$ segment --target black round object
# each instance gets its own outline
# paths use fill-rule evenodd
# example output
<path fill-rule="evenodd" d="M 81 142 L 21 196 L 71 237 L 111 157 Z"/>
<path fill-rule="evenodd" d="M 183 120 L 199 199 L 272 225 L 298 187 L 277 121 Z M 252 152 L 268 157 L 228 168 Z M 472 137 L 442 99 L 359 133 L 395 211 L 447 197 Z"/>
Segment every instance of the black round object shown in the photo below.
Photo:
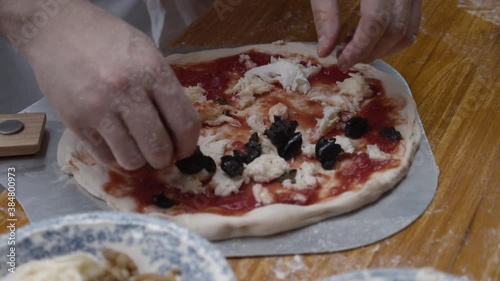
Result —
<path fill-rule="evenodd" d="M 248 143 L 246 144 L 245 145 L 246 154 L 244 158 L 244 163 L 250 163 L 261 155 L 262 151 L 262 148 L 260 142 L 259 143 L 259 138 L 257 133 L 253 133 L 250 138 Z"/>
<path fill-rule="evenodd" d="M 274 122 L 269 129 L 265 130 L 265 135 L 268 136 L 271 141 L 274 145 L 280 145 L 285 143 L 294 133 L 298 125 L 298 122 L 294 120 L 283 120 L 276 116 Z"/>
<path fill-rule="evenodd" d="M 5 135 L 12 135 L 16 134 L 20 132 L 24 129 L 24 125 L 21 121 L 17 120 L 6 120 L 0 123 L 0 134 Z"/>
<path fill-rule="evenodd" d="M 164 194 L 160 194 L 152 196 L 152 202 L 154 205 L 164 209 L 167 209 L 172 207 L 175 205 L 175 201 L 166 197 Z"/>
<path fill-rule="evenodd" d="M 333 170 L 335 166 L 336 160 L 332 161 L 321 162 L 322 168 L 326 170 Z"/>
<path fill-rule="evenodd" d="M 393 127 L 385 127 L 381 129 L 379 133 L 382 137 L 389 139 L 389 140 L 398 141 L 402 139 L 402 136 L 400 132 L 398 131 Z"/>
<path fill-rule="evenodd" d="M 261 155 L 261 149 L 253 149 L 251 150 L 247 150 L 247 152 L 245 156 L 245 160 L 244 163 L 248 164 L 252 162 Z"/>
<path fill-rule="evenodd" d="M 297 132 L 292 135 L 288 141 L 281 146 L 279 147 L 278 152 L 279 155 L 286 160 L 289 160 L 297 156 L 301 150 L 302 143 L 303 141 L 301 132 Z"/>
<path fill-rule="evenodd" d="M 204 162 L 204 167 L 208 172 L 212 174 L 216 172 L 216 164 L 214 160 L 210 157 L 208 156 L 204 156 L 203 160 Z"/>
<path fill-rule="evenodd" d="M 247 155 L 243 152 L 239 150 L 234 150 L 233 154 L 236 159 L 237 157 L 238 161 L 246 163 Z"/>
<path fill-rule="evenodd" d="M 205 161 L 204 157 L 205 157 L 202 153 L 199 147 L 198 146 L 195 152 L 192 156 L 181 160 L 176 161 L 175 165 L 176 165 L 179 170 L 184 174 L 189 174 L 187 175 L 195 174 L 199 172 L 204 168 L 205 168 Z"/>
<path fill-rule="evenodd" d="M 242 162 L 237 158 L 233 156 L 228 155 L 221 157 L 221 167 L 223 171 L 231 177 L 241 176 L 243 173 L 244 167 L 243 162 Z"/>
<path fill-rule="evenodd" d="M 366 118 L 360 117 L 353 117 L 346 122 L 345 131 L 345 135 L 349 138 L 354 139 L 358 139 L 362 137 L 366 132 L 368 129 L 368 121 Z"/>
<path fill-rule="evenodd" d="M 335 143 L 337 141 L 334 138 L 329 140 L 323 137 L 317 142 L 315 149 L 316 158 L 319 160 L 323 168 L 327 170 L 331 170 L 333 169 L 338 156 L 342 151 L 341 146 Z"/>

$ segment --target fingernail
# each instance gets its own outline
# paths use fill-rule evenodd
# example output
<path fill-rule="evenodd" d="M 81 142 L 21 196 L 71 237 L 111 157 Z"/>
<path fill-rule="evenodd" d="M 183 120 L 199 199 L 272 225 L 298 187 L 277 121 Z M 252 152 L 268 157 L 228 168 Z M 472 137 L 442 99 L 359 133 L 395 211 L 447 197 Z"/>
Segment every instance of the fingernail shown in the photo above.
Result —
<path fill-rule="evenodd" d="M 125 160 L 126 162 L 121 164 L 121 166 L 128 170 L 134 170 L 138 169 L 146 164 L 146 162 L 142 155 L 137 154 L 132 156 L 129 159 Z"/>

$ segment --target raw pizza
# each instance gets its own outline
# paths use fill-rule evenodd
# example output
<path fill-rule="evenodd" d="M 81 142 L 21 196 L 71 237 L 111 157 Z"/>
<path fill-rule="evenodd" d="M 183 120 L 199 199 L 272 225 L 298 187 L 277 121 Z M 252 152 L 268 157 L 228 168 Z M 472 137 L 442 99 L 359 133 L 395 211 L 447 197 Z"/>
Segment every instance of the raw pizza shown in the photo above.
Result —
<path fill-rule="evenodd" d="M 361 207 L 376 200 L 386 191 L 394 187 L 406 175 L 420 141 L 421 135 L 415 103 L 401 84 L 392 77 L 365 64 L 358 64 L 346 73 L 340 71 L 333 56 L 323 59 L 317 58 L 315 46 L 297 43 L 283 43 L 204 51 L 166 57 L 201 117 L 203 125 L 197 151 L 190 158 L 180 160 L 165 170 L 154 170 L 149 167 L 130 172 L 117 167 L 105 167 L 98 164 L 72 134 L 67 131 L 60 142 L 58 159 L 63 171 L 73 174 L 78 183 L 91 194 L 104 200 L 116 210 L 146 213 L 171 220 L 195 231 L 212 240 L 246 236 L 264 236 L 305 226 Z"/>

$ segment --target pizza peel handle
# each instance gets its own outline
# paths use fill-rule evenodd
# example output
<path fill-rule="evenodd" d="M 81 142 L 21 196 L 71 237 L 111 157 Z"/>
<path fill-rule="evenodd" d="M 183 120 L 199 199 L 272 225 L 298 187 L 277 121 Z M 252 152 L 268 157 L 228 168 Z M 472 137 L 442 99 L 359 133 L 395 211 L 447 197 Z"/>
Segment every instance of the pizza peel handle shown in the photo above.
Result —
<path fill-rule="evenodd" d="M 11 156 L 15 156 L 35 154 L 40 150 L 44 129 L 45 129 L 46 117 L 45 113 L 28 113 L 24 114 L 0 114 L 0 157 Z"/>

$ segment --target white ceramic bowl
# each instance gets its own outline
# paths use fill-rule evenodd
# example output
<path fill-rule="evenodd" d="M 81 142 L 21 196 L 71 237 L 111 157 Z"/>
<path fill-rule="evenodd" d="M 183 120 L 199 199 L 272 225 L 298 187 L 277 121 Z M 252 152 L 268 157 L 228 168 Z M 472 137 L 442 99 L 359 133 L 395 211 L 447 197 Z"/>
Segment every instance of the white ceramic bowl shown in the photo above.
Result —
<path fill-rule="evenodd" d="M 136 263 L 141 273 L 148 272 L 164 274 L 174 268 L 181 269 L 183 280 L 196 281 L 234 281 L 235 277 L 225 259 L 217 249 L 205 239 L 190 231 L 162 219 L 137 214 L 108 212 L 94 212 L 60 217 L 29 225 L 17 230 L 15 243 L 16 265 L 18 267 L 30 261 L 56 257 L 77 252 L 83 252 L 88 253 L 100 260 L 104 260 L 100 252 L 105 247 L 127 253 Z M 12 246 L 8 246 L 8 234 L 0 236 L 0 256 L 3 257 L 0 263 L 0 279 L 8 274 L 9 265 L 4 261 Z"/>

